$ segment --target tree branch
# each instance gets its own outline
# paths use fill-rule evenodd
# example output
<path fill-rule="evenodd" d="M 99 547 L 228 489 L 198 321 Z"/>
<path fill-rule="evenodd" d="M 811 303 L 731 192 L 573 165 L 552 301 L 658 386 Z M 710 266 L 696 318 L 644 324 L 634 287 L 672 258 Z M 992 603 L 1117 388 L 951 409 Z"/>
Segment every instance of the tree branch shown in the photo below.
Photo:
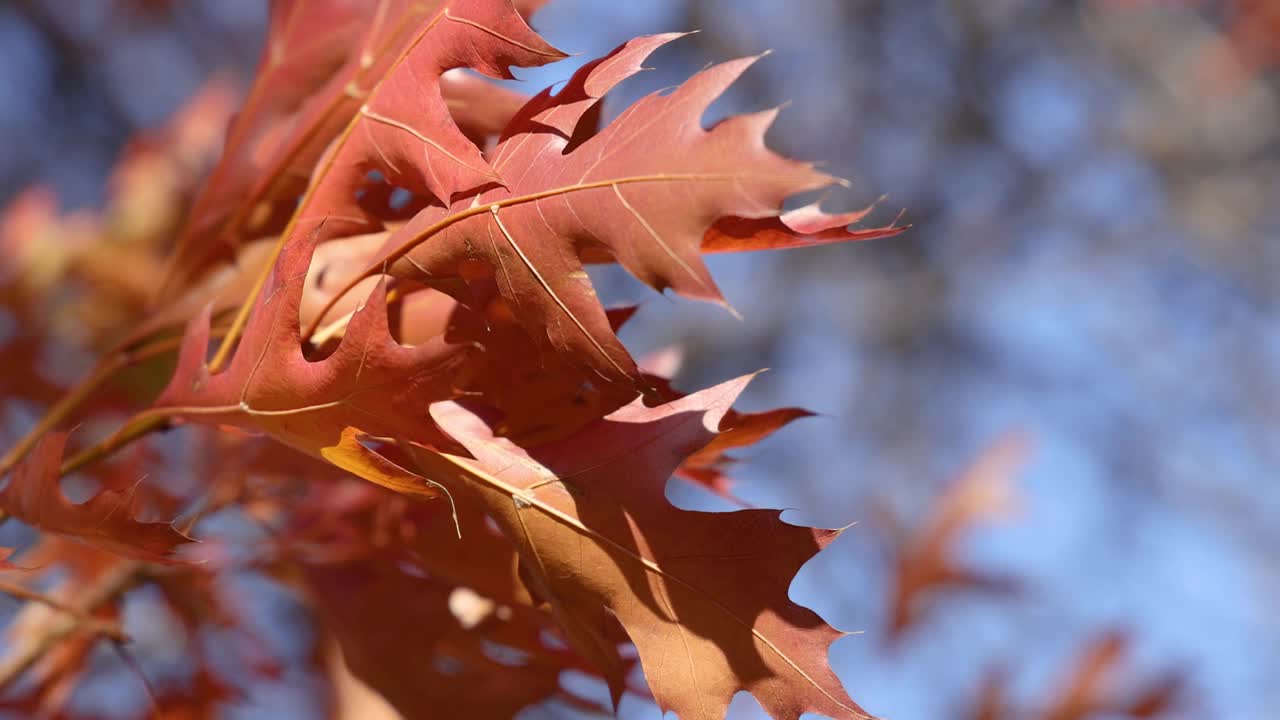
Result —
<path fill-rule="evenodd" d="M 57 643 L 76 632 L 91 629 L 81 619 L 98 608 L 115 599 L 134 586 L 139 579 L 143 564 L 137 561 L 124 560 L 100 577 L 61 613 L 51 618 L 44 628 L 44 632 L 16 639 L 17 646 L 12 653 L 0 660 L 0 692 L 7 688 Z"/>

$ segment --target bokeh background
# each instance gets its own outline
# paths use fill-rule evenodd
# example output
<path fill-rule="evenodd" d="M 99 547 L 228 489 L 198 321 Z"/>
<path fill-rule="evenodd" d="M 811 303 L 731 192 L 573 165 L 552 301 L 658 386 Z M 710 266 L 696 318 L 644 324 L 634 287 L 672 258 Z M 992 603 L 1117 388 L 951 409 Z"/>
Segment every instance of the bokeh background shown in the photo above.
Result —
<path fill-rule="evenodd" d="M 742 322 L 714 307 L 655 297 L 618 272 L 596 272 L 606 299 L 646 303 L 623 337 L 640 354 L 679 344 L 686 350 L 678 384 L 689 389 L 769 366 L 744 397 L 748 409 L 799 404 L 823 415 L 788 427 L 734 467 L 736 496 L 755 505 L 795 508 L 787 518 L 829 526 L 860 523 L 803 571 L 791 592 L 840 629 L 864 631 L 834 645 L 833 662 L 855 699 L 892 720 L 963 718 L 990 667 L 1007 667 L 1014 699 L 1041 698 L 1095 634 L 1110 627 L 1132 633 L 1134 675 L 1170 669 L 1186 672 L 1185 717 L 1266 720 L 1280 705 L 1280 488 L 1280 324 L 1277 320 L 1280 212 L 1280 2 L 986 0 L 552 0 L 532 24 L 574 59 L 520 75 L 528 92 L 567 79 L 575 67 L 638 34 L 700 28 L 654 57 L 654 70 L 622 86 L 612 107 L 677 82 L 711 62 L 773 49 L 713 111 L 715 115 L 788 103 L 769 140 L 786 154 L 820 161 L 851 184 L 826 199 L 828 209 L 861 207 L 886 194 L 872 221 L 890 222 L 903 210 L 912 230 L 893 239 L 789 253 L 711 258 L 711 266 Z M 267 12 L 257 0 L 146 1 L 5 0 L 0 15 L 0 206 L 32 182 L 50 185 L 66 209 L 100 204 L 109 170 L 126 140 L 161 123 L 216 72 L 245 86 L 260 48 Z M 1035 451 L 1016 478 L 1021 512 L 966 535 L 958 555 L 969 566 L 1018 578 L 1019 592 L 946 594 L 895 644 L 886 637 L 899 539 L 925 519 L 945 487 L 986 447 L 1011 432 L 1030 438 Z M 724 499 L 681 490 L 681 505 L 726 508 Z M 758 717 L 752 701 L 740 697 L 734 717 Z M 653 709 L 628 701 L 623 716 L 652 717 Z M 529 719 L 563 717 L 563 707 L 530 710 Z"/>

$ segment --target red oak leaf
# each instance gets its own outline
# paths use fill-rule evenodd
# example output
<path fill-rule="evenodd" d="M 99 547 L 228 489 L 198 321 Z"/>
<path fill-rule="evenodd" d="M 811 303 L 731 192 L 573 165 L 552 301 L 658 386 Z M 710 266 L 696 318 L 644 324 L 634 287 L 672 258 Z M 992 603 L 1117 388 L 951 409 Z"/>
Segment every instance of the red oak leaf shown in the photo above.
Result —
<path fill-rule="evenodd" d="M 305 566 L 304 579 L 328 628 L 335 632 L 349 670 L 387 699 L 405 718 L 439 717 L 498 720 L 514 717 L 520 709 L 560 694 L 560 673 L 582 666 L 572 653 L 544 641 L 539 635 L 547 624 L 545 614 L 527 607 L 469 614 L 463 601 L 484 602 L 476 596 L 433 577 L 405 574 L 395 556 L 384 552 L 342 564 Z"/>
<path fill-rule="evenodd" d="M 62 493 L 59 484 L 61 462 L 66 440 L 66 434 L 53 433 L 44 437 L 14 470 L 10 483 L 0 493 L 0 509 L 42 531 L 71 538 L 108 551 L 149 561 L 174 562 L 174 550 L 191 540 L 168 523 L 134 520 L 138 507 L 138 496 L 129 490 L 105 490 L 83 504 L 71 504 Z"/>
<path fill-rule="evenodd" d="M 762 138 L 777 111 L 728 118 L 707 131 L 700 125 L 705 108 L 755 61 L 750 58 L 711 67 L 667 94 L 653 94 L 637 102 L 596 135 L 581 131 L 601 95 L 640 68 L 640 62 L 657 47 L 679 36 L 667 35 L 636 39 L 580 70 L 559 95 L 539 94 L 517 116 L 487 159 L 503 185 L 445 208 L 428 207 L 392 235 L 366 271 L 374 275 L 389 266 L 391 275 L 433 285 L 472 304 L 484 302 L 459 287 L 458 280 L 474 278 L 478 268 L 487 268 L 517 319 L 539 343 L 567 355 L 605 381 L 636 382 L 636 364 L 616 338 L 582 264 L 612 257 L 650 286 L 716 302 L 724 302 L 700 257 L 704 234 L 716 221 L 727 216 L 758 219 L 775 217 L 787 196 L 829 185 L 835 180 L 806 164 L 784 158 L 766 149 Z"/>
<path fill-rule="evenodd" d="M 831 215 L 822 212 L 818 204 L 814 203 L 775 217 L 754 219 L 737 217 L 722 218 L 708 230 L 703 239 L 702 248 L 703 253 L 739 252 L 743 251 L 784 249 L 890 237 L 905 231 L 909 227 L 892 225 L 884 227 L 849 230 L 848 227 L 859 223 L 869 215 L 874 206 L 855 212 Z"/>
<path fill-rule="evenodd" d="M 898 637 L 919 618 L 930 595 L 943 590 L 964 589 L 1008 590 L 1011 586 L 1009 579 L 982 573 L 958 566 L 952 555 L 954 546 L 961 535 L 977 525 L 1007 516 L 1015 510 L 1016 502 L 1012 481 L 1027 456 L 1028 448 L 1024 438 L 1009 435 L 983 452 L 937 502 L 926 522 L 907 540 L 899 556 L 891 600 L 890 639 Z"/>
<path fill-rule="evenodd" d="M 814 416 L 812 412 L 802 408 L 790 407 L 759 412 L 745 413 L 730 409 L 721 422 L 721 431 L 706 447 L 690 456 L 680 467 L 679 474 L 704 486 L 721 495 L 729 496 L 731 481 L 724 471 L 738 460 L 727 453 L 731 450 L 752 446 L 796 420 Z"/>
<path fill-rule="evenodd" d="M 422 468 L 456 494 L 476 498 L 518 550 L 528 581 L 546 601 L 574 647 L 604 672 L 617 699 L 623 689 L 622 666 L 612 630 L 619 621 L 636 647 L 657 704 L 689 720 L 721 719 L 736 691 L 749 690 L 775 718 L 797 718 L 802 712 L 819 712 L 835 718 L 868 718 L 846 694 L 827 662 L 828 647 L 843 634 L 788 598 L 788 586 L 799 568 L 840 533 L 782 523 L 778 511 L 695 512 L 677 509 L 665 499 L 666 482 L 681 461 L 716 436 L 713 431 L 747 381 L 745 377 L 653 409 L 638 401 L 587 427 L 569 439 L 527 451 L 498 436 L 477 416 L 455 403 L 436 404 L 431 411 L 439 424 L 471 452 L 472 459 L 410 447 Z M 477 529 L 462 527 L 463 536 Z"/>
<path fill-rule="evenodd" d="M 275 0 L 271 5 L 266 38 L 255 81 L 239 113 L 232 120 L 221 159 L 194 202 L 180 236 L 162 298 L 185 289 L 189 282 L 208 270 L 209 259 L 229 256 L 238 241 L 239 226 L 255 220 L 262 225 L 264 218 L 247 217 L 255 208 L 243 206 L 251 196 L 257 195 L 254 205 L 268 198 L 262 186 L 279 183 L 285 169 L 272 170 L 266 161 L 273 145 L 284 143 L 289 130 L 299 131 L 293 117 L 308 98 L 320 90 L 349 59 L 353 47 L 371 16 L 364 0 Z M 315 138 L 323 147 L 333 136 Z M 258 213 L 271 210 L 267 204 Z M 233 236 L 219 238 L 220 233 Z"/>
<path fill-rule="evenodd" d="M 498 180 L 465 131 L 498 124 L 490 114 L 506 103 L 507 94 L 495 86 L 440 79 L 447 70 L 466 67 L 494 77 L 510 77 L 508 65 L 534 66 L 565 57 L 534 34 L 508 0 L 389 0 L 373 11 L 349 0 L 301 0 L 274 5 L 267 49 L 248 103 L 233 127 L 224 158 L 199 199 L 174 254 L 162 298 L 206 272 L 214 260 L 226 260 L 240 243 L 278 230 L 292 216 L 289 228 L 305 233 L 324 223 L 331 234 L 352 234 L 381 226 L 361 208 L 355 195 L 369 171 L 376 170 L 401 187 L 446 201 L 455 193 Z M 308 186 L 312 190 L 295 212 L 296 195 Z M 454 109 L 443 92 L 458 91 Z M 487 96 L 499 102 L 476 102 Z M 294 40 L 302 32 L 306 43 Z"/>
<path fill-rule="evenodd" d="M 1036 712 L 1020 710 L 1008 698 L 1009 679 L 1007 670 L 997 666 L 985 674 L 974 706 L 967 716 L 973 720 L 1015 720 L 1026 718 L 1041 720 L 1086 720 L 1097 717 L 1147 719 L 1169 716 L 1177 709 L 1186 684 L 1186 674 L 1175 670 L 1166 671 L 1141 682 L 1131 682 L 1121 663 L 1130 650 L 1131 637 L 1123 631 L 1111 630 L 1092 636 L 1079 657 L 1067 667 L 1057 688 L 1045 695 L 1050 699 Z"/>
<path fill-rule="evenodd" d="M 299 332 L 299 306 L 316 237 L 297 240 L 285 249 L 256 302 L 240 343 L 226 369 L 211 375 L 205 360 L 210 334 L 208 309 L 191 324 L 184 338 L 174 376 L 154 404 L 153 411 L 183 421 L 242 428 L 266 434 L 287 445 L 397 491 L 424 496 L 436 496 L 438 487 L 400 468 L 358 442 L 356 427 L 370 435 L 407 437 L 429 444 L 440 437 L 426 409 L 430 402 L 454 397 L 458 374 L 474 347 L 447 344 L 439 336 L 412 348 L 400 345 L 389 335 L 385 285 L 379 285 L 350 320 L 340 344 L 328 357 L 313 361 L 305 358 Z"/>

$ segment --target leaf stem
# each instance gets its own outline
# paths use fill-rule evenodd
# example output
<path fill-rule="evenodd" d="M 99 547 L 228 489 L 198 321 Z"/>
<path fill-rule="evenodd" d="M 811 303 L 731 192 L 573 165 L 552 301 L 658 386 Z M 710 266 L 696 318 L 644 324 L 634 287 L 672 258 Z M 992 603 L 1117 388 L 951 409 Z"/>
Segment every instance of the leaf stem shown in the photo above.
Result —
<path fill-rule="evenodd" d="M 0 459 L 0 476 L 4 475 L 18 463 L 43 436 L 72 414 L 108 380 L 129 363 L 125 354 L 115 353 L 101 360 L 95 368 L 46 412 L 39 422 Z"/>
<path fill-rule="evenodd" d="M 87 630 L 121 642 L 128 642 L 129 638 L 118 623 L 94 617 L 86 611 L 21 585 L 0 581 L 0 592 L 15 598 L 41 604 L 73 617 Z"/>
<path fill-rule="evenodd" d="M 141 437 L 160 430 L 167 429 L 169 421 L 169 414 L 148 410 L 137 414 L 127 421 L 123 427 L 105 439 L 85 449 L 64 461 L 59 473 L 64 476 L 107 457 Z"/>
<path fill-rule="evenodd" d="M 0 478 L 16 465 L 44 435 L 71 416 L 99 389 L 119 372 L 136 363 L 151 359 L 175 350 L 180 345 L 181 337 L 161 339 L 133 350 L 118 349 L 105 356 L 94 369 L 47 411 L 44 417 L 0 459 Z M 221 336 L 227 331 L 215 327 L 210 334 L 215 337 Z M 5 515 L 0 511 L 0 520 Z"/>

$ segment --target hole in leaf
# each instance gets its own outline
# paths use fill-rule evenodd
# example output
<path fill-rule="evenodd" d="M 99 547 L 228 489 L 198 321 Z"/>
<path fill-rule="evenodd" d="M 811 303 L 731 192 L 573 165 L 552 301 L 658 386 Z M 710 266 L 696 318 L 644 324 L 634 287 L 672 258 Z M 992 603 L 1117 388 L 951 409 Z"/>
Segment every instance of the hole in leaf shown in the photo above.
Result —
<path fill-rule="evenodd" d="M 482 639 L 482 652 L 491 660 L 499 664 L 511 667 L 522 667 L 529 663 L 530 655 L 522 650 L 506 645 Z"/>

